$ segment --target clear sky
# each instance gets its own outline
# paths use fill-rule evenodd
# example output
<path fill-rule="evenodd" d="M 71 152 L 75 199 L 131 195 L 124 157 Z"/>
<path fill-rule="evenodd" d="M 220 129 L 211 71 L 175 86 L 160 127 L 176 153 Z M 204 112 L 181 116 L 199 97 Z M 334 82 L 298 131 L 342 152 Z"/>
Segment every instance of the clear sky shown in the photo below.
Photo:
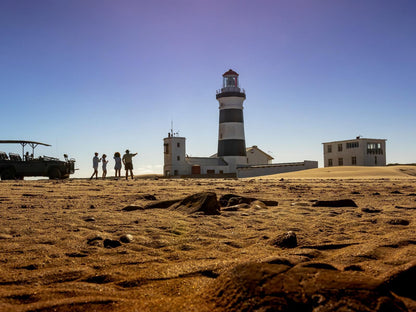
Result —
<path fill-rule="evenodd" d="M 216 90 L 221 87 L 223 73 L 231 68 L 240 74 L 240 84 L 246 91 L 244 114 L 247 146 L 256 145 L 275 158 L 274 162 L 317 160 L 323 166 L 322 142 L 354 138 L 358 136 L 387 139 L 387 163 L 407 163 L 416 161 L 416 1 L 410 0 L 168 0 L 142 1 L 138 0 L 0 0 L 0 139 L 23 139 L 49 143 L 53 147 L 37 147 L 37 155 L 61 157 L 65 152 L 77 160 L 77 177 L 86 177 L 92 174 L 92 159 L 94 152 L 110 154 L 109 175 L 114 175 L 112 154 L 129 149 L 140 154 L 134 158 L 135 174 L 163 173 L 163 142 L 173 122 L 174 131 L 187 138 L 187 154 L 194 156 L 209 156 L 217 152 L 218 126 L 218 103 L 215 98 Z M 0 150 L 21 152 L 19 146 L 0 146 Z"/>

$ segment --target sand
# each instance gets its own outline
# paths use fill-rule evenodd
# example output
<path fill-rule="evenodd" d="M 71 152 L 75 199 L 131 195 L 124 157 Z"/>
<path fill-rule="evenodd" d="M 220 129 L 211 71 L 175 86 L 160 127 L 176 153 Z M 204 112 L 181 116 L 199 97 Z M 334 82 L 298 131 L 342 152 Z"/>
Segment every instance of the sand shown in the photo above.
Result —
<path fill-rule="evenodd" d="M 215 299 L 218 280 L 237 266 L 246 263 L 264 263 L 276 258 L 283 259 L 295 265 L 307 263 L 324 263 L 342 272 L 353 266 L 361 277 L 383 281 L 416 265 L 416 166 L 397 166 L 380 168 L 349 167 L 337 168 L 323 168 L 271 176 L 242 179 L 186 179 L 86 180 L 80 179 L 61 181 L 42 180 L 32 181 L 0 181 L 0 311 L 229 311 Z M 148 195 L 153 195 L 158 200 L 169 200 L 207 191 L 214 192 L 219 196 L 229 193 L 261 199 L 278 201 L 278 206 L 250 205 L 234 211 L 221 211 L 220 215 L 187 214 L 166 209 L 122 211 L 127 206 L 143 207 L 152 201 Z M 283 248 L 271 244 L 272 239 L 289 231 L 297 235 L 297 247 Z M 358 207 L 313 207 L 317 200 L 352 199 Z M 403 303 L 407 311 L 416 311 L 415 293 L 397 292 L 391 294 Z M 133 240 L 114 248 L 105 248 L 102 242 L 106 239 L 118 241 L 128 233 Z"/>

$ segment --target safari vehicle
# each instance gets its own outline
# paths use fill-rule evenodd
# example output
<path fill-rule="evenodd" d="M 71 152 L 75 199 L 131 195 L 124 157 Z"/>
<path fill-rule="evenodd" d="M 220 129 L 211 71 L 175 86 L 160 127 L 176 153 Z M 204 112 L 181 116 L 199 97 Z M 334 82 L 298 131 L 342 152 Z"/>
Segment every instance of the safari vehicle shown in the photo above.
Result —
<path fill-rule="evenodd" d="M 15 140 L 0 140 L 0 144 L 20 144 L 22 147 L 22 156 L 15 153 L 9 153 L 8 155 L 4 152 L 0 151 L 0 176 L 1 180 L 22 179 L 25 177 L 44 176 L 53 179 L 64 179 L 69 178 L 70 174 L 73 174 L 75 170 L 75 159 L 68 159 L 66 153 L 64 156 L 65 160 L 63 161 L 53 157 L 43 156 L 35 158 L 34 153 L 35 148 L 39 145 L 48 146 L 52 145 L 38 142 Z M 32 155 L 27 151 L 25 155 L 25 145 L 32 147 Z"/>

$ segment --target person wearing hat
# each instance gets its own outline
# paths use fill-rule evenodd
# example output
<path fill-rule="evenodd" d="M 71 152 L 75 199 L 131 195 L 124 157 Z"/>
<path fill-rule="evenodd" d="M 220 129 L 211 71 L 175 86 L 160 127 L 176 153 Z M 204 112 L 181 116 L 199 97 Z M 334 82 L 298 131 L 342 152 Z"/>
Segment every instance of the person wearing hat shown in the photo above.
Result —
<path fill-rule="evenodd" d="M 126 180 L 128 180 L 128 171 L 130 171 L 131 178 L 134 179 L 133 172 L 133 167 L 132 158 L 138 154 L 136 153 L 131 154 L 128 149 L 125 152 L 125 153 L 122 158 L 123 163 L 125 167 L 126 173 Z"/>

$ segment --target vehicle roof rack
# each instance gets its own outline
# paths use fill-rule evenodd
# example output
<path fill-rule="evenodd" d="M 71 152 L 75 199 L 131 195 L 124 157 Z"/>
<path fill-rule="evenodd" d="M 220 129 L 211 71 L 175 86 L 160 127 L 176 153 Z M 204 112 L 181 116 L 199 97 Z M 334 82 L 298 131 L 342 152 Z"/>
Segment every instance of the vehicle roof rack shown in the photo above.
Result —
<path fill-rule="evenodd" d="M 51 145 L 44 143 L 32 141 L 22 140 L 0 140 L 0 144 L 21 144 L 22 148 L 22 158 L 24 158 L 24 151 L 25 145 L 30 145 L 28 146 L 32 147 L 32 153 L 34 156 L 34 149 L 39 145 L 47 146 L 51 146 Z"/>

